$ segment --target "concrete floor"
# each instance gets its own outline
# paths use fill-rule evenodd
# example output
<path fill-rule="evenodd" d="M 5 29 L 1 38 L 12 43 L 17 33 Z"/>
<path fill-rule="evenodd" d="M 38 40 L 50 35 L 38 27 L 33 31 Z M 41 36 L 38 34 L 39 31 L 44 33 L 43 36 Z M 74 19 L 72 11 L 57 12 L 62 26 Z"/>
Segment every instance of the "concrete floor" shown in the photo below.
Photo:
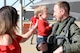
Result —
<path fill-rule="evenodd" d="M 30 44 L 31 38 L 24 43 L 22 43 L 20 44 L 22 48 L 22 53 L 41 53 L 41 51 L 37 51 L 36 48 L 36 35 L 35 35 L 33 40 L 33 44 L 32 45 Z M 80 21 L 76 21 L 77 24 L 80 28 Z M 52 23 L 51 21 L 50 23 Z"/>
<path fill-rule="evenodd" d="M 22 49 L 22 53 L 41 53 L 41 51 L 37 51 L 36 48 L 36 35 L 34 35 L 33 44 L 31 46 L 30 42 L 31 44 L 31 38 L 25 42 L 20 44 Z"/>

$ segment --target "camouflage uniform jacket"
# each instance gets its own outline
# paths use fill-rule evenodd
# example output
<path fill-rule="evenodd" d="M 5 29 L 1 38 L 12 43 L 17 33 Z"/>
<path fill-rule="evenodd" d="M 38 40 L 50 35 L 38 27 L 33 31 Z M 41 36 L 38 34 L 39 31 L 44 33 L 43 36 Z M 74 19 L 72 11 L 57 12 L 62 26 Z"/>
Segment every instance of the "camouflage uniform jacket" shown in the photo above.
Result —
<path fill-rule="evenodd" d="M 65 53 L 80 53 L 80 31 L 79 27 L 75 24 L 75 21 L 74 23 L 70 25 L 69 31 L 69 35 L 68 36 L 70 44 L 65 41 L 63 45 L 64 45 L 65 49 Z M 62 36 L 60 35 L 64 34 L 63 31 L 62 31 L 65 26 L 69 20 L 69 19 L 74 18 L 69 16 L 68 18 L 60 22 L 59 21 L 59 25 L 57 29 L 56 34 Z M 53 26 L 53 28 L 54 28 L 54 27 Z"/>

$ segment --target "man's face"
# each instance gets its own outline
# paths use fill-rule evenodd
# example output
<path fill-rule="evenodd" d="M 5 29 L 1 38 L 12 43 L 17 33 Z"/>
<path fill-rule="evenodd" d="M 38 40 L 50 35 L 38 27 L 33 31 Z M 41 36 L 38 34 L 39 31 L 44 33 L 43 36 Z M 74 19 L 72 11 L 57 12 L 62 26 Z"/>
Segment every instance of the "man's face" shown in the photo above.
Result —
<path fill-rule="evenodd" d="M 57 20 L 57 21 L 61 21 L 62 16 L 61 11 L 61 10 L 58 5 L 54 5 L 53 12 L 54 10 L 53 14 L 54 18 L 58 19 Z"/>

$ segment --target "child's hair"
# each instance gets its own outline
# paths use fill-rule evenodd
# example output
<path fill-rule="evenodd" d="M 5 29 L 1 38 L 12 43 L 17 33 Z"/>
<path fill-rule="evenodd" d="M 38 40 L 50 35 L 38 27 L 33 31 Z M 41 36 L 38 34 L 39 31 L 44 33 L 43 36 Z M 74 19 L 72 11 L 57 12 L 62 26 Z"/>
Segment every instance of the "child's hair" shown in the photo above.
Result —
<path fill-rule="evenodd" d="M 37 13 L 38 6 L 37 5 L 34 9 L 34 15 L 38 14 Z"/>
<path fill-rule="evenodd" d="M 49 9 L 45 6 L 42 5 L 38 6 L 34 9 L 34 13 L 37 17 L 38 15 L 38 14 L 43 12 L 44 10 L 45 9 Z"/>

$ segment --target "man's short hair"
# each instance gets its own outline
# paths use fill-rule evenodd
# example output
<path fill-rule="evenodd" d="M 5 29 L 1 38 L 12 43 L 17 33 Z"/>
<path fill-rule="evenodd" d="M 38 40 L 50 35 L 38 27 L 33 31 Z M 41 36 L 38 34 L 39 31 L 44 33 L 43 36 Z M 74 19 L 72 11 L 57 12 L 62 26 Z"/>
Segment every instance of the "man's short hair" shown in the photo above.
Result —
<path fill-rule="evenodd" d="M 68 2 L 64 1 L 60 1 L 55 4 L 56 6 L 56 4 L 60 6 L 58 7 L 65 9 L 65 10 L 69 15 L 70 10 L 70 6 Z"/>

